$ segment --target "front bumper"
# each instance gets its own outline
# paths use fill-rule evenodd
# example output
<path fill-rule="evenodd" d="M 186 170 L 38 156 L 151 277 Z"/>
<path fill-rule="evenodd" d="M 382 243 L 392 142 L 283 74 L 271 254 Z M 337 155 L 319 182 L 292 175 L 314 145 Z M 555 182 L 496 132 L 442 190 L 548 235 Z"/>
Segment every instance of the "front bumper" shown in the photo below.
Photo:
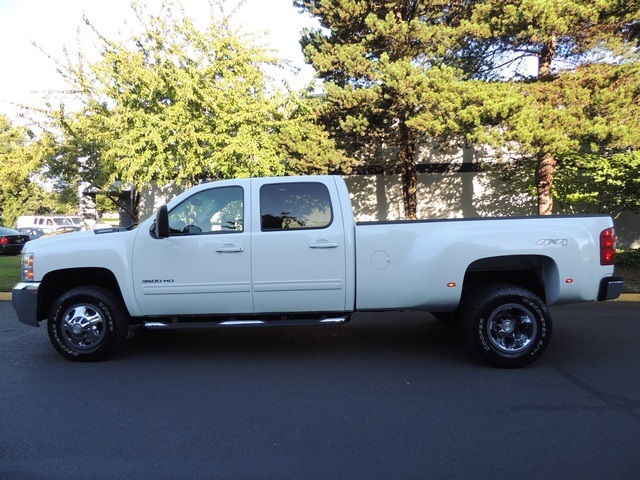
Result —
<path fill-rule="evenodd" d="M 601 281 L 597 300 L 599 301 L 612 300 L 617 298 L 621 295 L 623 286 L 623 277 L 617 277 L 616 276 L 603 278 Z"/>
<path fill-rule="evenodd" d="M 28 325 L 38 327 L 37 310 L 38 301 L 37 300 L 40 283 L 38 282 L 23 282 L 15 285 L 12 291 L 12 300 L 13 306 L 16 311 L 19 321 Z"/>

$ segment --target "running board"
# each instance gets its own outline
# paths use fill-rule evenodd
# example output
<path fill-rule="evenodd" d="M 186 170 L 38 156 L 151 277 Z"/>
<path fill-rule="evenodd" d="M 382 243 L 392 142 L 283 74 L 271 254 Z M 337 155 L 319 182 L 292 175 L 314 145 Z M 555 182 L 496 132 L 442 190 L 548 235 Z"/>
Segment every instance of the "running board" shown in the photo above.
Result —
<path fill-rule="evenodd" d="M 181 321 L 180 319 L 162 320 L 153 320 L 143 321 L 141 324 L 143 328 L 153 330 L 186 329 L 200 329 L 230 327 L 278 326 L 300 326 L 323 325 L 336 325 L 346 323 L 350 320 L 350 315 L 337 317 L 303 318 L 283 318 L 286 317 L 267 319 L 222 319 L 218 321 L 212 320 Z"/>

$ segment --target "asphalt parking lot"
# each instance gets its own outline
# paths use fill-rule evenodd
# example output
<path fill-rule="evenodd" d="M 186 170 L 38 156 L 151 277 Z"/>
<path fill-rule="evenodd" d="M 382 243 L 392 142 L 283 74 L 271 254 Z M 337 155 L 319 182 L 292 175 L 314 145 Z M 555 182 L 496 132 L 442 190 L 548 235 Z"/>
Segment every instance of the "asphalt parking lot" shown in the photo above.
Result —
<path fill-rule="evenodd" d="M 165 332 L 148 332 L 131 337 L 124 352 L 110 361 L 82 365 L 64 360 L 51 348 L 44 328 L 35 329 L 18 323 L 9 302 L 0 301 L 0 479 L 232 478 L 399 478 L 640 479 L 640 302 L 620 301 L 553 308 L 554 334 L 550 348 L 538 362 L 524 369 L 508 370 L 489 367 L 467 350 L 454 331 L 426 314 L 411 313 L 359 314 L 346 326 Z"/>

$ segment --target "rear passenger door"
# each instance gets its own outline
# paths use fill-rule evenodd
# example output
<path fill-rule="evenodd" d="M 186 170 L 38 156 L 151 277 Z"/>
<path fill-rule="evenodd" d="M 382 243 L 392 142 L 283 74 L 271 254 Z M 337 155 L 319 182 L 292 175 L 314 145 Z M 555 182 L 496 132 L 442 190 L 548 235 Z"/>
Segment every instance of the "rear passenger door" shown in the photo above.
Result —
<path fill-rule="evenodd" d="M 341 312 L 345 310 L 346 280 L 345 249 L 345 235 L 340 209 L 332 207 L 339 204 L 335 184 L 328 182 L 296 181 L 295 176 L 276 179 L 252 179 L 253 220 L 254 228 L 252 236 L 252 278 L 255 313 L 296 312 Z"/>

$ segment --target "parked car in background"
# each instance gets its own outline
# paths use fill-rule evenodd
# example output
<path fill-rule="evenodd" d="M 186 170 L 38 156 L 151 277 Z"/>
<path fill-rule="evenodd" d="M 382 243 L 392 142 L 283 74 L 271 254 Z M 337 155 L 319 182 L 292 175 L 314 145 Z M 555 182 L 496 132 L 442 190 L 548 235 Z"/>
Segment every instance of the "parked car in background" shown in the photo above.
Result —
<path fill-rule="evenodd" d="M 21 254 L 24 244 L 30 240 L 30 236 L 9 228 L 0 227 L 0 254 L 11 255 Z"/>
<path fill-rule="evenodd" d="M 25 229 L 41 229 L 46 234 L 52 234 L 67 233 L 72 231 L 108 229 L 114 228 L 114 226 L 103 222 L 99 220 L 93 220 L 89 219 L 85 221 L 80 215 L 47 215 L 35 216 L 29 215 L 27 216 L 20 216 L 17 221 L 16 230 Z"/>
<path fill-rule="evenodd" d="M 68 216 L 67 218 L 71 221 L 73 225 L 81 228 L 81 230 L 84 226 L 84 223 L 82 217 L 78 215 L 74 215 L 72 216 Z"/>
<path fill-rule="evenodd" d="M 17 218 L 16 229 L 25 228 L 40 228 L 46 233 L 51 233 L 63 227 L 73 227 L 75 226 L 73 222 L 68 216 L 62 215 L 44 215 L 40 216 L 21 216 Z"/>
<path fill-rule="evenodd" d="M 62 226 L 64 227 L 59 227 L 52 231 L 47 232 L 42 236 L 45 237 L 59 235 L 67 233 L 72 233 L 77 232 L 82 230 L 82 228 L 78 226 Z"/>
<path fill-rule="evenodd" d="M 46 234 L 45 230 L 44 230 L 40 228 L 30 228 L 26 227 L 28 228 L 20 228 L 16 229 L 19 233 L 28 235 L 32 241 L 33 240 L 39 238 Z"/>
<path fill-rule="evenodd" d="M 58 227 L 54 229 L 46 228 L 21 228 L 15 229 L 20 233 L 24 234 L 29 235 L 31 241 L 39 238 L 62 234 L 67 233 L 77 232 L 83 229 L 78 226 L 64 226 L 62 227 Z"/>

